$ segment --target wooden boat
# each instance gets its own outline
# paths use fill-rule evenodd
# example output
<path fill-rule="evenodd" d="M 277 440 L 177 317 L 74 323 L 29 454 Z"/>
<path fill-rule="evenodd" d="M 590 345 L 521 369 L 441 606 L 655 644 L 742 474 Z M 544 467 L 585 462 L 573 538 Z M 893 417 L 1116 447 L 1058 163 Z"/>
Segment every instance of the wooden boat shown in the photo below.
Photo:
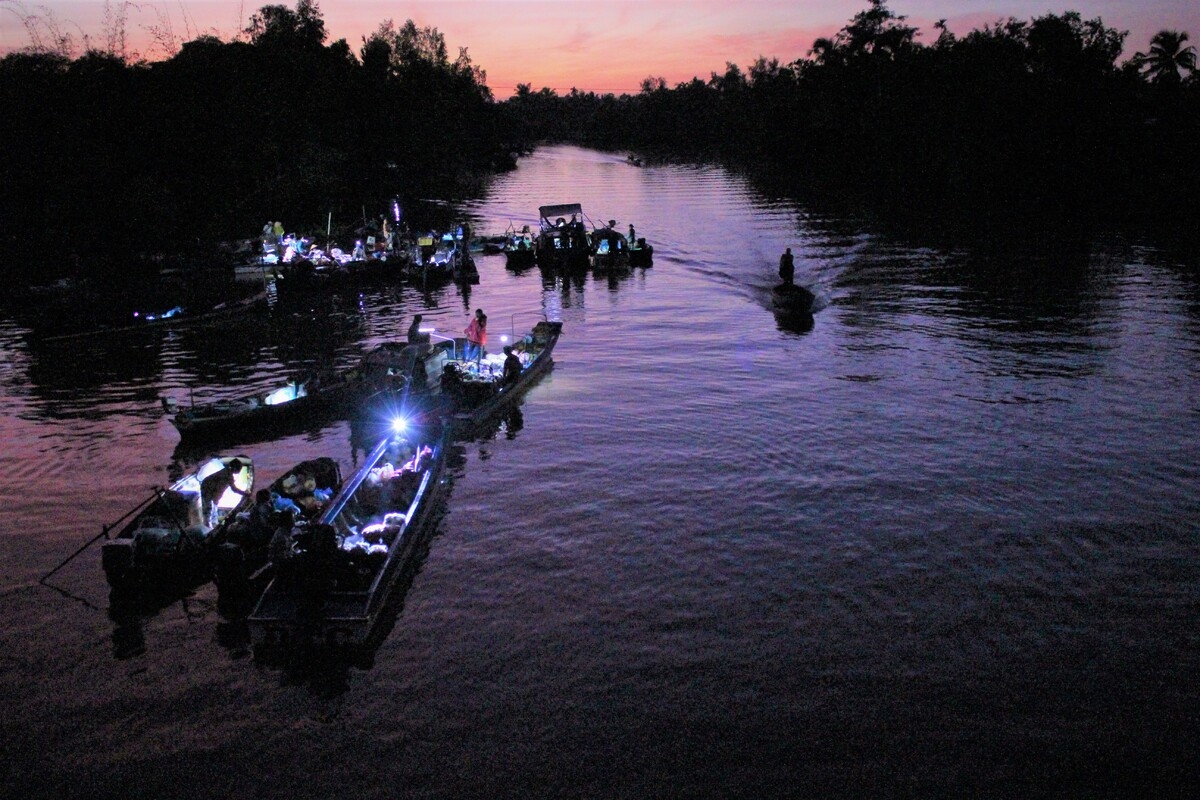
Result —
<path fill-rule="evenodd" d="M 776 311 L 796 314 L 811 314 L 815 297 L 807 288 L 794 284 L 781 283 L 776 285 L 772 289 L 772 301 Z"/>
<path fill-rule="evenodd" d="M 247 620 L 252 642 L 262 651 L 308 645 L 336 648 L 363 644 L 379 618 L 398 575 L 411 562 L 434 518 L 433 510 L 440 491 L 448 428 L 435 425 L 391 434 L 381 439 L 351 478 L 347 480 L 316 523 L 295 531 L 291 553 L 276 567 L 276 573 Z"/>
<path fill-rule="evenodd" d="M 278 529 L 290 515 L 293 524 L 306 525 L 318 519 L 342 486 L 341 470 L 337 462 L 328 456 L 299 462 L 257 494 L 253 507 L 230 518 L 228 523 L 215 531 L 208 541 L 211 553 L 213 577 L 218 589 L 218 601 L 222 608 L 246 608 L 265 586 L 274 570 L 268 559 L 270 544 Z"/>
<path fill-rule="evenodd" d="M 581 205 L 577 203 L 539 206 L 539 232 L 535 240 L 535 251 L 538 265 L 544 269 L 586 269 L 589 265 L 590 250 L 584 225 Z"/>
<path fill-rule="evenodd" d="M 195 471 L 164 489 L 156 489 L 154 494 L 122 519 L 133 518 L 102 545 L 101 560 L 109 585 L 118 590 L 166 584 L 176 585 L 205 582 L 209 576 L 208 540 L 226 521 L 252 504 L 254 477 L 253 462 L 246 456 L 219 456 L 206 461 Z M 235 490 L 229 487 L 216 499 L 214 513 L 206 518 L 201 489 L 204 479 L 228 466 L 237 467 L 234 477 Z"/>
<path fill-rule="evenodd" d="M 430 391 L 438 395 L 440 405 L 447 416 L 447 423 L 455 435 L 468 436 L 477 428 L 513 404 L 553 365 L 552 354 L 562 330 L 562 322 L 543 320 L 512 344 L 513 351 L 521 361 L 522 369 L 515 381 L 506 384 L 503 378 L 505 355 L 492 353 L 475 362 L 460 358 L 461 350 L 457 350 L 454 356 L 438 361 L 442 366 L 442 375 L 436 386 L 431 386 Z"/>

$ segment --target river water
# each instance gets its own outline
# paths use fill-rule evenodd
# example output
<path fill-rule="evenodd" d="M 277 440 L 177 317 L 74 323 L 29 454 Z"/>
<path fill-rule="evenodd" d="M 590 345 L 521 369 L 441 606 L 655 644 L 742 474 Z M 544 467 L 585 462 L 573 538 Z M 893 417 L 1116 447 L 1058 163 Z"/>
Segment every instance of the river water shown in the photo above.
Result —
<path fill-rule="evenodd" d="M 591 220 L 632 224 L 656 248 L 653 268 L 565 280 L 506 270 L 502 256 L 479 256 L 480 284 L 425 291 L 399 286 L 282 310 L 244 326 L 44 342 L 10 311 L 0 317 L 0 432 L 7 490 L 0 506 L 0 674 L 3 795 L 34 797 L 439 797 L 1128 796 L 1132 790 L 1187 797 L 1200 786 L 1200 632 L 1200 292 L 1195 263 L 1151 243 L 1113 234 L 1083 244 L 1033 243 L 1022 250 L 928 247 L 757 191 L 718 167 L 630 166 L 621 155 L 547 146 L 458 209 L 484 234 L 535 222 L 538 205 L 579 201 Z M 316 363 L 350 364 L 368 346 L 403 335 L 414 312 L 453 336 L 477 306 L 488 311 L 492 333 L 526 329 L 542 312 L 565 322 L 554 369 L 526 396 L 517 419 L 458 449 L 441 518 L 419 572 L 397 589 L 404 602 L 372 653 L 351 663 L 316 656 L 281 665 L 254 659 L 240 625 L 218 615 L 213 587 L 131 617 L 112 613 L 95 546 L 40 585 L 37 578 L 204 452 L 181 451 L 157 398 L 244 392 Z M 346 421 L 240 447 L 266 481 L 308 456 L 333 455 L 348 473 L 361 455 Z M 798 280 L 818 294 L 812 321 L 776 317 L 768 299 L 780 252 L 792 246 Z"/>

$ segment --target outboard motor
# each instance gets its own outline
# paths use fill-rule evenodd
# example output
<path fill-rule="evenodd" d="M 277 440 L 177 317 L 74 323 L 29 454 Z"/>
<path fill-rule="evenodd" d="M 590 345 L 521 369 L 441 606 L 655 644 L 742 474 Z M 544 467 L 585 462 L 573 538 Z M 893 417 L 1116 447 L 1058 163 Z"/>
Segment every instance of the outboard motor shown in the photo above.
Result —
<path fill-rule="evenodd" d="M 119 539 L 105 542 L 101 548 L 102 564 L 108 583 L 115 588 L 125 585 L 128 581 L 132 573 L 134 554 L 134 541 L 130 539 Z"/>

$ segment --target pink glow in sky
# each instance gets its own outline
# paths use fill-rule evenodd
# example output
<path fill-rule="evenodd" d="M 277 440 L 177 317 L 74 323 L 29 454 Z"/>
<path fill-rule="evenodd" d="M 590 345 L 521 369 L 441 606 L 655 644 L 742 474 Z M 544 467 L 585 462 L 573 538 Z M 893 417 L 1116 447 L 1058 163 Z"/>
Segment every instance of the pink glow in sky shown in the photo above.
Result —
<path fill-rule="evenodd" d="M 435 27 L 444 35 L 452 58 L 465 46 L 475 64 L 484 69 L 496 98 L 508 98 L 519 82 L 559 91 L 637 92 L 644 77 L 663 77 L 669 87 L 697 76 L 706 79 L 732 61 L 744 69 L 760 55 L 786 63 L 807 54 L 815 38 L 834 35 L 868 0 L 445 0 L 421 2 L 325 0 L 319 3 L 331 41 L 344 37 L 357 54 L 363 39 L 390 17 L 398 26 L 410 17 L 420 27 Z M 125 8 L 130 49 L 150 59 L 163 57 L 148 31 L 169 29 L 180 42 L 208 33 L 230 40 L 256 9 L 269 3 L 234 0 L 169 0 L 121 4 L 111 0 L 0 0 L 0 53 L 29 46 L 28 22 L 51 19 L 81 47 L 85 35 L 92 46 L 105 46 L 104 10 Z M 1200 45 L 1200 0 L 1076 0 L 1057 3 L 1046 0 L 890 0 L 889 7 L 923 32 L 922 41 L 932 41 L 934 22 L 945 17 L 951 30 L 960 34 L 1009 17 L 1023 19 L 1075 10 L 1088 20 L 1099 16 L 1107 26 L 1130 32 L 1123 57 L 1146 48 L 1152 35 L 1163 28 L 1188 31 L 1192 43 Z"/>

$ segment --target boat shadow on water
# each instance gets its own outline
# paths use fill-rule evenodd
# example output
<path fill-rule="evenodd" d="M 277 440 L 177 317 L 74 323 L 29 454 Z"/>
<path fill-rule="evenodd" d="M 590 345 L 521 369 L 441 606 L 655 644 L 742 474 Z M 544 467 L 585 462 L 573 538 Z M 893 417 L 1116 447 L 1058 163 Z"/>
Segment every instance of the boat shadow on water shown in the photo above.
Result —
<path fill-rule="evenodd" d="M 147 651 L 146 626 L 165 611 L 178 603 L 183 616 L 191 622 L 210 616 L 215 609 L 210 602 L 196 596 L 196 588 L 183 585 L 133 589 L 114 589 L 110 591 L 107 615 L 113 626 L 111 637 L 113 657 L 117 660 L 126 660 L 144 655 Z"/>

